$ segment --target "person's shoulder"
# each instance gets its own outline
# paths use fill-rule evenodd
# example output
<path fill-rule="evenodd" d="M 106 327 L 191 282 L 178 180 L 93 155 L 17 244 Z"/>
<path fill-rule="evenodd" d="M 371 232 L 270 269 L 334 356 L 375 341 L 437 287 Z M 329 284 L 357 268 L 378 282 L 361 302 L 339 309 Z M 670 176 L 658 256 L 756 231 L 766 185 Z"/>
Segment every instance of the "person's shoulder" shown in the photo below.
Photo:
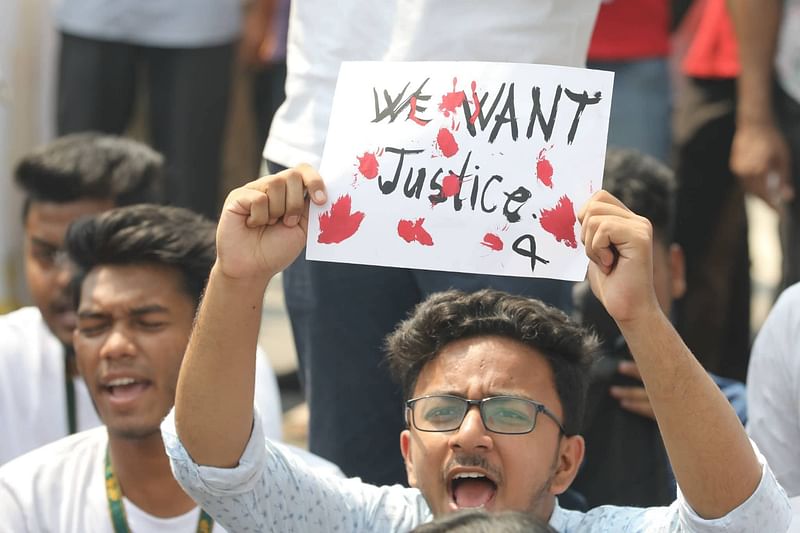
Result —
<path fill-rule="evenodd" d="M 63 353 L 63 347 L 59 340 L 51 333 L 37 307 L 25 307 L 0 316 L 0 381 L 9 382 L 29 376 L 52 371 L 51 367 L 58 358 L 53 355 Z"/>
<path fill-rule="evenodd" d="M 11 331 L 18 330 L 22 333 L 39 330 L 44 323 L 40 310 L 34 306 L 28 306 L 0 315 L 0 328 Z"/>
<path fill-rule="evenodd" d="M 90 463 L 103 453 L 107 444 L 107 433 L 104 425 L 96 428 L 71 435 L 60 439 L 24 454 L 0 466 L 0 484 L 9 485 L 20 487 L 26 484 L 34 483 L 40 480 L 53 480 Z"/>
<path fill-rule="evenodd" d="M 44 321 L 40 310 L 36 307 L 31 306 L 21 308 L 0 316 L 0 354 L 26 349 L 48 343 L 57 342 Z"/>
<path fill-rule="evenodd" d="M 646 508 L 605 505 L 593 508 L 586 512 L 567 510 L 556 505 L 549 524 L 558 531 L 566 532 L 570 531 L 615 532 L 661 531 L 674 531 L 678 527 L 679 515 L 676 501 L 670 507 L 650 507 Z"/>

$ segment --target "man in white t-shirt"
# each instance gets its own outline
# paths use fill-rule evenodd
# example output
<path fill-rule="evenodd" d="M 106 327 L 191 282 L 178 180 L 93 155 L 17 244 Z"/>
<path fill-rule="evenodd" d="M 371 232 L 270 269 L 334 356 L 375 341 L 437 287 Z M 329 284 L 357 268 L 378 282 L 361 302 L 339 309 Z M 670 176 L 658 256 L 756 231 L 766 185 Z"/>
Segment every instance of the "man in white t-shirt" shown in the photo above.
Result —
<path fill-rule="evenodd" d="M 0 316 L 0 428 L 5 436 L 0 441 L 0 464 L 26 452 L 77 431 L 91 428 L 100 424 L 83 381 L 78 376 L 72 349 L 72 333 L 75 323 L 75 314 L 69 288 L 71 275 L 63 244 L 68 226 L 79 217 L 99 213 L 116 206 L 159 201 L 163 161 L 160 155 L 140 143 L 119 137 L 88 133 L 68 135 L 38 149 L 21 160 L 15 171 L 16 184 L 25 192 L 24 219 L 24 243 L 26 280 L 35 305 Z M 281 438 L 281 413 L 274 373 L 264 357 L 259 357 L 259 392 L 264 398 L 266 431 L 277 440 Z"/>
<path fill-rule="evenodd" d="M 258 303 L 269 281 L 302 251 L 307 231 L 309 198 L 320 206 L 327 200 L 322 179 L 311 167 L 303 166 L 255 181 L 229 194 L 217 229 L 217 255 L 181 369 L 174 413 L 161 426 L 175 476 L 189 493 L 224 526 L 244 531 L 360 531 L 403 532 L 431 519 L 460 509 L 513 510 L 531 513 L 561 532 L 614 532 L 677 531 L 689 533 L 785 531 L 792 516 L 789 501 L 763 458 L 749 440 L 730 404 L 681 340 L 660 307 L 654 286 L 652 225 L 605 191 L 598 191 L 578 212 L 593 291 L 621 330 L 641 374 L 679 486 L 678 497 L 669 507 L 641 508 L 602 506 L 585 513 L 563 510 L 556 499 L 574 480 L 584 454 L 584 439 L 578 434 L 586 397 L 589 361 L 597 340 L 558 311 L 542 302 L 493 290 L 472 292 L 450 291 L 429 296 L 387 339 L 388 363 L 403 389 L 407 428 L 400 433 L 399 444 L 411 489 L 397 485 L 380 487 L 355 479 L 324 478 L 287 456 L 263 438 L 252 403 L 253 365 L 249 347 L 257 340 L 260 317 Z"/>
<path fill-rule="evenodd" d="M 288 33 L 286 99 L 275 115 L 263 154 L 271 172 L 305 162 L 318 169 L 327 130 L 336 80 L 342 60 L 394 61 L 467 60 L 583 66 L 600 0 L 504 0 L 498 3 L 481 0 L 339 0 L 305 0 L 292 3 Z M 348 474 L 379 484 L 406 481 L 401 462 L 379 451 L 392 446 L 403 425 L 402 413 L 396 409 L 402 395 L 380 362 L 383 338 L 414 306 L 432 292 L 453 288 L 472 290 L 490 287 L 539 298 L 566 311 L 571 305 L 571 282 L 426 271 L 336 263 L 306 262 L 302 256 L 283 273 L 284 290 L 310 410 L 309 448 L 336 463 Z"/>
<path fill-rule="evenodd" d="M 173 480 L 158 426 L 173 404 L 178 372 L 204 284 L 215 258 L 214 224 L 186 209 L 152 205 L 137 205 L 116 209 L 73 223 L 66 239 L 67 250 L 77 267 L 76 286 L 79 291 L 74 344 L 77 364 L 104 427 L 78 433 L 13 460 L 0 469 L 0 518 L 10 531 L 191 531 L 208 519 Z M 279 402 L 277 394 L 265 401 L 263 395 L 255 402 L 269 414 Z M 256 363 L 256 382 L 264 380 Z"/>
<path fill-rule="evenodd" d="M 64 238 L 69 224 L 81 216 L 95 214 L 119 205 L 159 201 L 163 160 L 156 152 L 132 140 L 88 133 L 64 136 L 30 153 L 21 160 L 15 169 L 15 182 L 25 194 L 23 213 L 25 276 L 34 305 L 0 317 L 0 427 L 4 436 L 0 441 L 0 464 L 28 451 L 76 431 L 100 425 L 85 387 L 77 375 L 71 348 L 75 316 L 69 291 L 70 273 L 63 246 Z"/>
<path fill-rule="evenodd" d="M 800 496 L 800 399 L 800 284 L 795 284 L 783 292 L 770 312 L 753 344 L 747 378 L 747 398 L 749 415 L 747 430 L 767 458 L 777 478 L 790 497 Z"/>

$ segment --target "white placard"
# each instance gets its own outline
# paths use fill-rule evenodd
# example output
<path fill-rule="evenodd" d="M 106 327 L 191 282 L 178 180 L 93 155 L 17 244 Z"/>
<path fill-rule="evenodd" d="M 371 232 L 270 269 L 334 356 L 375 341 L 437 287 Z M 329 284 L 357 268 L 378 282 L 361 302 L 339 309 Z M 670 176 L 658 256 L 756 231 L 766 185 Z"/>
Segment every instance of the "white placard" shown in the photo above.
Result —
<path fill-rule="evenodd" d="M 611 72 L 541 65 L 463 62 L 345 62 L 340 70 L 320 172 L 328 189 L 329 202 L 323 207 L 311 206 L 307 247 L 307 259 L 449 271 L 576 280 L 584 279 L 587 263 L 575 214 L 594 191 L 601 189 L 613 79 Z"/>

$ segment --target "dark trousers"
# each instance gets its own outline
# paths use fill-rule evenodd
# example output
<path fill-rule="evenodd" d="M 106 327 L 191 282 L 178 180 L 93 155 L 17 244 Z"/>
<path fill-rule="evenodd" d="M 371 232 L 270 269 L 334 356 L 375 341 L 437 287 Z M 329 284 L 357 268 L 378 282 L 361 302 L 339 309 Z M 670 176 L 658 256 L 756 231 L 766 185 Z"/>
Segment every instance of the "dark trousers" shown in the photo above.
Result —
<path fill-rule="evenodd" d="M 154 148 L 166 157 L 166 192 L 169 203 L 190 208 L 212 218 L 217 218 L 223 137 L 228 107 L 234 44 L 191 49 L 150 47 L 83 38 L 62 33 L 58 80 L 57 127 L 59 135 L 90 130 L 116 134 L 124 133 L 130 122 L 138 87 L 146 86 L 151 140 Z M 139 75 L 144 75 L 146 83 L 139 82 Z"/>
<path fill-rule="evenodd" d="M 690 80 L 677 101 L 674 128 L 676 143 L 675 169 L 678 181 L 676 239 L 685 251 L 687 294 L 676 306 L 677 327 L 688 346 L 708 371 L 741 381 L 745 381 L 749 354 L 750 332 L 750 270 L 746 216 L 743 191 L 729 167 L 730 151 L 735 128 L 735 80 Z"/>
<path fill-rule="evenodd" d="M 433 292 L 454 288 L 470 291 L 490 287 L 539 298 L 568 311 L 571 307 L 571 283 L 549 280 L 476 275 L 310 261 L 301 256 L 283 274 L 285 297 L 299 357 L 301 377 L 310 411 L 309 446 L 311 451 L 336 463 L 349 476 L 358 476 L 367 482 L 379 485 L 408 482 L 399 447 L 399 434 L 405 428 L 403 400 L 399 385 L 392 380 L 384 360 L 383 344 L 385 336 L 421 301 Z M 273 173 L 283 168 L 270 163 L 269 170 Z"/>

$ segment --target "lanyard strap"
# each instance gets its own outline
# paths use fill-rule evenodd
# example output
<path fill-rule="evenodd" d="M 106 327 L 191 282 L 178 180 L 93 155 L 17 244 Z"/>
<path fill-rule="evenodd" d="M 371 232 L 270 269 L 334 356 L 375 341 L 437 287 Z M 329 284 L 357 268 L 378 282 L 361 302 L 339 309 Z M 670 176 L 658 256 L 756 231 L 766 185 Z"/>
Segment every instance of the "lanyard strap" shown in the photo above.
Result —
<path fill-rule="evenodd" d="M 66 353 L 64 362 L 65 372 L 66 408 L 67 412 L 68 434 L 71 435 L 77 432 L 77 423 L 76 408 L 75 389 L 73 377 L 70 370 L 70 355 Z"/>
<path fill-rule="evenodd" d="M 123 503 L 121 490 L 111 465 L 109 449 L 107 448 L 105 456 L 105 469 L 104 469 L 106 493 L 112 522 L 115 533 L 131 533 L 129 528 Z M 197 533 L 211 533 L 213 526 L 213 519 L 202 508 L 200 514 L 196 530 Z"/>

